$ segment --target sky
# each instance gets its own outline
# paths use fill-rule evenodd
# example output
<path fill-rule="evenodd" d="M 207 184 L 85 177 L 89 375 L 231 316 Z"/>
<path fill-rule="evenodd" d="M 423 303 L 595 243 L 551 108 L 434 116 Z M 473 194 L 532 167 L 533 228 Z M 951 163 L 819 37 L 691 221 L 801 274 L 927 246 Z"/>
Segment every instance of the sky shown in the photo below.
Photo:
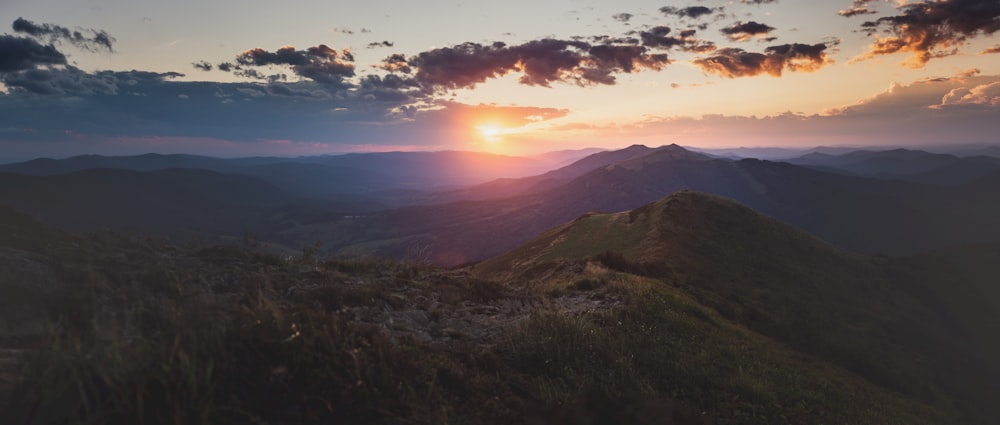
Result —
<path fill-rule="evenodd" d="M 229 157 L 267 155 L 290 156 L 366 151 L 469 150 L 518 155 L 588 147 L 618 148 L 633 144 L 726 147 L 897 146 L 937 148 L 959 145 L 1000 144 L 1000 0 L 702 0 L 590 2 L 556 0 L 491 2 L 370 0 L 362 2 L 292 1 L 5 0 L 0 7 L 0 37 L 0 162 L 89 154 L 189 153 Z"/>

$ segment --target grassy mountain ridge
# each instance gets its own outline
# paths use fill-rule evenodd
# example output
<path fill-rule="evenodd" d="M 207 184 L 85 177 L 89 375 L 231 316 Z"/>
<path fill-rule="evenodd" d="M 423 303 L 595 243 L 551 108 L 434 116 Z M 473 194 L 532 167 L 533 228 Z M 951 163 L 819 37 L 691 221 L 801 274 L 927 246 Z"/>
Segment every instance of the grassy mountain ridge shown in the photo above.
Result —
<path fill-rule="evenodd" d="M 995 417 L 997 413 L 990 399 L 1000 394 L 997 369 L 988 358 L 1000 353 L 994 339 L 986 337 L 997 330 L 995 283 L 984 283 L 1000 270 L 979 260 L 976 267 L 947 267 L 935 256 L 895 259 L 867 257 L 840 250 L 809 235 L 723 198 L 691 192 L 681 192 L 633 211 L 611 214 L 591 214 L 552 230 L 516 250 L 472 267 L 478 273 L 529 279 L 572 259 L 597 258 L 620 270 L 652 276 L 677 286 L 722 316 L 793 347 L 849 369 L 873 383 L 929 403 L 946 399 L 963 402 L 976 419 Z M 958 270 L 977 270 L 963 277 Z"/>
<path fill-rule="evenodd" d="M 24 294 L 28 301 L 41 305 L 54 324 L 37 337 L 46 349 L 34 353 L 30 339 L 18 346 L 23 367 L 10 375 L 0 372 L 0 420 L 14 424 L 66 422 L 133 423 L 644 423 L 710 424 L 766 423 L 846 423 L 925 424 L 976 423 L 945 399 L 928 400 L 875 385 L 846 368 L 785 346 L 729 318 L 679 281 L 615 270 L 611 259 L 564 260 L 544 281 L 477 277 L 477 270 L 448 270 L 392 262 L 322 259 L 309 250 L 292 258 L 273 257 L 250 240 L 241 245 L 182 248 L 108 232 L 80 237 L 54 231 L 14 213 L 8 219 L 26 232 L 17 239 L 47 240 L 39 247 L 13 243 L 0 260 L 31 255 L 36 263 L 50 266 L 52 278 L 64 286 L 58 297 L 40 290 Z M 712 212 L 729 204 L 705 197 L 683 194 L 636 213 L 632 223 L 658 226 L 669 220 L 655 211 L 682 207 Z M 3 273 L 0 277 L 0 292 L 20 282 Z M 0 337 L 0 355 L 11 346 Z"/>

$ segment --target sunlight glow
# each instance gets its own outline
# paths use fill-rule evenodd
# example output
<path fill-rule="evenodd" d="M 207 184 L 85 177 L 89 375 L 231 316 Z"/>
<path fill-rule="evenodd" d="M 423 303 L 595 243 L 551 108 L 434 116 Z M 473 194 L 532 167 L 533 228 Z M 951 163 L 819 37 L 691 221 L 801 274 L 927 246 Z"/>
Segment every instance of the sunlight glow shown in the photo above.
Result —
<path fill-rule="evenodd" d="M 481 125 L 476 128 L 479 133 L 484 141 L 488 143 L 495 143 L 501 141 L 501 135 L 507 133 L 507 129 L 500 128 L 499 126 L 490 124 L 485 125 Z"/>

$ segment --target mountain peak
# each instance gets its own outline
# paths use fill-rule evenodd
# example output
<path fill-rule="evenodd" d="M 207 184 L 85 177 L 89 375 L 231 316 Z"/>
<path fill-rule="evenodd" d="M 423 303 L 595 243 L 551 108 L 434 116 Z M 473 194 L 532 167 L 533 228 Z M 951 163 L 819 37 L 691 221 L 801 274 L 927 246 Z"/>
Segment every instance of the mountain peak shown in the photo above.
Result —
<path fill-rule="evenodd" d="M 743 254 L 732 251 L 739 249 L 775 258 L 793 258 L 799 253 L 818 252 L 835 253 L 839 251 L 812 236 L 757 212 L 733 200 L 719 196 L 690 191 L 678 191 L 666 197 L 633 210 L 617 213 L 588 213 L 571 222 L 547 231 L 534 240 L 506 254 L 480 264 L 477 268 L 486 273 L 505 270 L 524 270 L 533 266 L 565 259 L 580 259 L 597 256 L 608 251 L 623 255 L 631 261 L 650 262 L 676 261 L 689 256 L 699 257 L 716 252 L 720 255 L 738 258 Z"/>

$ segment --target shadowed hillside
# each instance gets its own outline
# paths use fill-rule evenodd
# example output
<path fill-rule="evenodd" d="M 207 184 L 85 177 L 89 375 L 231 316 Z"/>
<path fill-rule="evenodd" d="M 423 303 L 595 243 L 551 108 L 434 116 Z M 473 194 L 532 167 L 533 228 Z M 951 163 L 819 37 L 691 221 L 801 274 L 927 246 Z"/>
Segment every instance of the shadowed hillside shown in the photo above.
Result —
<path fill-rule="evenodd" d="M 965 327 L 926 320 L 926 305 L 880 273 L 887 261 L 848 254 L 728 200 L 700 194 L 681 193 L 629 213 L 587 215 L 503 256 L 468 269 L 449 270 L 387 261 L 323 259 L 308 249 L 295 256 L 277 257 L 253 239 L 237 245 L 182 248 L 109 231 L 79 237 L 60 232 L 10 210 L 0 209 L 0 320 L 0 421 L 13 424 L 80 423 L 534 423 L 817 424 L 821 423 L 990 424 L 989 388 L 971 384 L 949 362 L 979 365 L 960 350 L 970 346 L 949 332 Z M 966 251 L 937 257 L 952 267 L 975 274 L 992 270 L 983 252 L 965 265 Z M 951 385 L 960 383 L 979 393 L 979 399 L 957 397 Z M 933 313 L 964 306 L 957 296 Z M 970 309 L 966 319 L 988 319 Z M 921 273 L 931 292 L 935 278 Z M 949 289 L 961 290 L 964 280 L 956 280 Z"/>
<path fill-rule="evenodd" d="M 875 384 L 929 402 L 946 398 L 964 404 L 980 418 L 996 417 L 997 411 L 990 399 L 1000 396 L 1000 370 L 988 359 L 1000 353 L 994 339 L 986 336 L 998 330 L 996 284 L 984 282 L 1000 270 L 984 263 L 996 250 L 971 250 L 960 256 L 953 253 L 898 259 L 861 256 L 837 249 L 809 235 L 724 198 L 691 192 L 682 192 L 632 211 L 613 214 L 590 214 L 549 231 L 514 251 L 473 266 L 473 270 L 487 276 L 506 276 L 512 279 L 536 279 L 572 259 L 595 258 L 612 269 L 658 278 L 682 289 L 726 318 L 803 351 L 850 369 Z"/>

